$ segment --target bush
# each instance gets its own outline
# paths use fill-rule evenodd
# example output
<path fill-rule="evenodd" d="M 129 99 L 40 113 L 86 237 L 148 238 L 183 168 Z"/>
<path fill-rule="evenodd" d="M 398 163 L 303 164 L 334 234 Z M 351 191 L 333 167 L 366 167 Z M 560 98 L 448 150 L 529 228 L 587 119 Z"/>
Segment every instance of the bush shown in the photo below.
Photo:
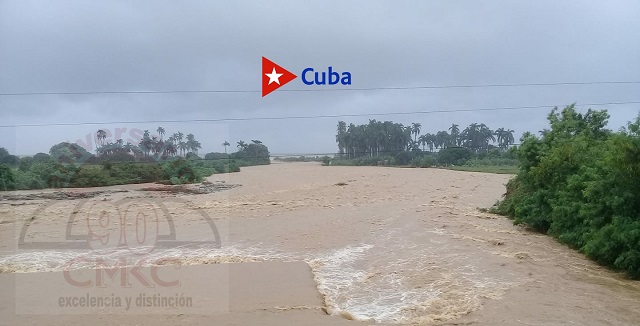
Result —
<path fill-rule="evenodd" d="M 96 158 L 95 162 L 97 163 L 108 162 L 133 162 L 135 161 L 135 157 L 133 155 L 125 153 L 115 153 L 113 154 L 104 154 Z"/>
<path fill-rule="evenodd" d="M 98 166 L 90 167 L 83 166 L 79 169 L 77 173 L 74 177 L 71 184 L 74 187 L 88 187 L 107 186 L 113 184 L 110 177 L 109 173 L 103 169 Z"/>
<path fill-rule="evenodd" d="M 0 164 L 0 190 L 6 191 L 9 190 L 14 190 L 16 187 L 16 183 L 15 176 L 13 172 L 9 166 L 5 164 Z"/>
<path fill-rule="evenodd" d="M 204 158 L 207 160 L 228 159 L 230 158 L 230 155 L 225 153 L 211 152 L 209 153 L 207 153 Z"/>
<path fill-rule="evenodd" d="M 458 147 L 451 147 L 440 150 L 438 153 L 438 160 L 440 164 L 447 165 L 464 165 L 472 156 L 473 158 L 473 153 L 470 149 L 466 148 Z"/>
<path fill-rule="evenodd" d="M 75 143 L 62 142 L 51 147 L 49 152 L 51 156 L 56 161 L 60 163 L 70 164 L 73 163 L 83 163 L 95 156 L 86 151 L 86 149 Z"/>
<path fill-rule="evenodd" d="M 191 160 L 200 160 L 203 158 L 201 158 L 196 154 L 192 152 L 189 152 L 185 155 L 186 159 Z"/>
<path fill-rule="evenodd" d="M 625 131 L 614 133 L 604 128 L 608 118 L 606 111 L 589 111 L 584 115 L 576 112 L 572 105 L 559 112 L 555 108 L 548 117 L 552 129 L 544 131 L 541 138 L 525 133 L 517 153 L 520 164 L 518 175 L 508 183 L 504 200 L 499 205 L 499 211 L 512 217 L 516 223 L 524 223 L 539 231 L 554 236 L 560 241 L 580 250 L 599 263 L 625 271 L 634 278 L 640 278 L 640 133 L 640 117 L 628 127 L 631 132 Z"/>
<path fill-rule="evenodd" d="M 401 165 L 409 165 L 412 160 L 414 156 L 412 152 L 404 151 L 400 151 L 394 155 L 394 159 L 396 164 Z"/>
<path fill-rule="evenodd" d="M 172 184 L 182 184 L 189 183 L 198 182 L 202 180 L 202 176 L 197 174 L 193 164 L 191 161 L 184 159 L 180 159 L 169 162 L 163 163 L 163 168 L 165 175 L 165 179 L 170 180 Z"/>
<path fill-rule="evenodd" d="M 43 189 L 47 187 L 46 179 L 45 181 L 39 176 L 31 171 L 21 172 L 20 170 L 16 175 L 16 189 L 22 190 L 33 189 Z"/>
<path fill-rule="evenodd" d="M 411 165 L 415 167 L 427 168 L 436 166 L 437 164 L 437 158 L 431 155 L 426 155 L 428 156 L 417 157 L 412 160 Z"/>
<path fill-rule="evenodd" d="M 16 166 L 19 164 L 20 160 L 17 156 L 13 155 L 10 154 L 5 148 L 1 147 L 0 148 L 0 164 L 3 164 L 7 166 Z"/>
<path fill-rule="evenodd" d="M 155 182 L 166 179 L 165 172 L 162 166 L 158 163 L 152 162 L 154 163 L 124 163 L 112 164 L 109 170 L 109 174 L 112 179 L 111 184 L 145 183 L 151 182 Z"/>
<path fill-rule="evenodd" d="M 270 154 L 268 148 L 263 144 L 252 143 L 247 145 L 231 155 L 231 159 L 237 159 L 241 166 L 260 165 L 266 165 L 270 164 Z"/>
<path fill-rule="evenodd" d="M 487 157 L 482 159 L 473 158 L 465 162 L 464 166 L 518 166 L 518 159 L 502 158 L 491 158 Z"/>

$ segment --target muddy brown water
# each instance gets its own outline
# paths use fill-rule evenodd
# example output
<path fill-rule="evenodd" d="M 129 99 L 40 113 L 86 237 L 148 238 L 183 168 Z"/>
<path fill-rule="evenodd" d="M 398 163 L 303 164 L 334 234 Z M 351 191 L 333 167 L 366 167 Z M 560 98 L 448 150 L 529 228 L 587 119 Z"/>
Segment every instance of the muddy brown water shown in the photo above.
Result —
<path fill-rule="evenodd" d="M 0 267 L 6 273 L 62 270 L 66 261 L 78 255 L 77 251 L 52 248 L 48 251 L 35 249 L 21 250 L 16 245 L 25 221 L 32 220 L 25 238 L 29 241 L 42 240 L 64 242 L 68 226 L 83 230 L 82 218 L 90 215 L 91 204 L 138 203 L 157 199 L 171 218 L 178 241 L 199 241 L 211 237 L 211 227 L 203 218 L 203 212 L 215 225 L 220 246 L 196 249 L 179 247 L 155 248 L 148 254 L 155 258 L 174 257 L 187 264 L 234 263 L 262 261 L 305 261 L 311 267 L 317 286 L 329 313 L 371 323 L 400 324 L 505 325 L 640 325 L 640 284 L 595 264 L 576 252 L 546 236 L 531 232 L 502 217 L 480 212 L 478 207 L 489 207 L 500 199 L 510 176 L 434 169 L 407 169 L 376 167 L 323 167 L 315 163 L 281 163 L 268 166 L 246 167 L 239 173 L 211 176 L 209 181 L 243 185 L 225 191 L 195 195 L 175 195 L 169 201 L 162 192 L 140 191 L 145 185 L 114 187 L 130 191 L 98 194 L 79 207 L 79 199 L 48 200 L 48 199 L 0 201 Z M 168 226 L 161 221 L 159 228 L 163 233 Z M 130 226 L 136 224 L 128 220 L 123 223 Z M 81 216 L 72 222 L 68 217 Z"/>

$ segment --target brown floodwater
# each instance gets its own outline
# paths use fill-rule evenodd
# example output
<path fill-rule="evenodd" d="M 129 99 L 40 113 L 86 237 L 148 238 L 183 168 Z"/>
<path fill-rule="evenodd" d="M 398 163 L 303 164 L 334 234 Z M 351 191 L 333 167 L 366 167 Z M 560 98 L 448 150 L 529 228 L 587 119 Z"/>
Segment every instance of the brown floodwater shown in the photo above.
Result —
<path fill-rule="evenodd" d="M 620 274 L 597 265 L 580 254 L 547 236 L 532 232 L 503 217 L 480 212 L 478 208 L 490 206 L 500 199 L 509 176 L 433 169 L 412 169 L 373 167 L 323 167 L 315 163 L 284 163 L 243 168 L 241 173 L 211 176 L 210 181 L 241 186 L 213 193 L 188 194 L 142 191 L 144 185 L 112 187 L 127 190 L 102 192 L 91 198 L 69 199 L 24 198 L 0 202 L 0 271 L 11 273 L 63 270 L 67 260 L 79 255 L 78 251 L 52 248 L 47 250 L 15 248 L 25 223 L 29 224 L 26 240 L 64 241 L 67 228 L 83 228 L 83 219 L 70 220 L 70 215 L 86 216 L 94 205 L 116 204 L 128 201 L 155 203 L 159 201 L 173 221 L 178 240 L 203 240 L 210 236 L 211 228 L 202 218 L 203 211 L 215 225 L 220 247 L 184 248 L 180 247 L 154 248 L 149 254 L 155 259 L 172 257 L 189 264 L 238 263 L 258 261 L 305 261 L 310 266 L 328 313 L 371 323 L 400 324 L 501 325 L 640 325 L 640 282 L 626 279 Z M 159 229 L 167 228 L 161 220 Z"/>

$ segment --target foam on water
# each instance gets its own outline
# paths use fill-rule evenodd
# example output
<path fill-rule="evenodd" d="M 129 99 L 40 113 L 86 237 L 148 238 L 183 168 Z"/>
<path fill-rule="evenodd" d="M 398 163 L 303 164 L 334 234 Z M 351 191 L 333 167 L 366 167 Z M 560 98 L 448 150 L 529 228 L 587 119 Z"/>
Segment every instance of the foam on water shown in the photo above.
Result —
<path fill-rule="evenodd" d="M 331 314 L 351 316 L 358 320 L 374 320 L 378 322 L 394 323 L 407 321 L 406 309 L 436 296 L 435 291 L 420 289 L 410 289 L 404 284 L 404 279 L 396 273 L 388 273 L 372 268 L 366 270 L 362 260 L 365 252 L 374 247 L 366 244 L 359 246 L 352 246 L 339 249 L 309 261 L 315 276 L 319 291 L 325 296 L 325 303 Z"/>
<path fill-rule="evenodd" d="M 96 259 L 108 262 L 114 262 L 123 257 L 127 258 L 126 263 L 131 266 L 136 265 L 141 266 L 159 264 L 183 264 L 187 265 L 204 264 L 253 262 L 271 260 L 287 260 L 285 255 L 277 252 L 254 248 L 243 248 L 239 246 L 228 246 L 221 248 L 202 247 L 198 248 L 188 247 L 179 247 L 152 251 L 143 255 L 137 255 L 127 250 L 115 250 L 103 251 L 99 250 L 85 251 L 76 250 L 54 251 L 30 251 L 8 256 L 0 257 L 0 273 L 14 273 L 45 272 L 91 268 L 96 268 Z M 141 251 L 145 248 L 136 248 Z"/>
<path fill-rule="evenodd" d="M 261 261 L 306 261 L 311 267 L 319 292 L 323 295 L 327 311 L 345 318 L 390 323 L 419 323 L 449 320 L 462 316 L 480 308 L 482 298 L 497 299 L 509 288 L 508 282 L 483 276 L 473 265 L 460 265 L 456 268 L 445 268 L 434 263 L 435 258 L 426 251 L 412 251 L 411 255 L 401 259 L 383 246 L 363 244 L 320 253 L 300 252 L 279 252 L 260 245 L 249 247 L 238 245 L 226 246 L 222 248 L 187 248 L 179 247 L 154 251 L 143 256 L 129 255 L 127 261 L 130 265 L 169 264 L 200 265 L 205 264 L 254 262 Z M 125 253 L 121 251 L 104 252 L 96 251 L 33 251 L 0 257 L 0 273 L 13 273 L 56 271 L 96 267 L 92 258 L 100 258 L 105 261 L 115 261 Z M 439 261 L 459 262 L 464 260 L 464 255 L 451 255 L 447 257 L 438 257 Z M 69 261 L 76 261 L 69 266 Z M 407 243 L 406 248 L 413 247 Z"/>

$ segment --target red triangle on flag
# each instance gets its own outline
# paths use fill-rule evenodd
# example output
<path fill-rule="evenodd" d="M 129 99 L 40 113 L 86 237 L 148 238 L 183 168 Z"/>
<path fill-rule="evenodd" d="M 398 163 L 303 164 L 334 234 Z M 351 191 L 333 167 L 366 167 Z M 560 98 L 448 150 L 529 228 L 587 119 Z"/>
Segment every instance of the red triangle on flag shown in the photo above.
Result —
<path fill-rule="evenodd" d="M 262 98 L 272 92 L 296 78 L 297 76 L 266 58 L 262 56 Z"/>

